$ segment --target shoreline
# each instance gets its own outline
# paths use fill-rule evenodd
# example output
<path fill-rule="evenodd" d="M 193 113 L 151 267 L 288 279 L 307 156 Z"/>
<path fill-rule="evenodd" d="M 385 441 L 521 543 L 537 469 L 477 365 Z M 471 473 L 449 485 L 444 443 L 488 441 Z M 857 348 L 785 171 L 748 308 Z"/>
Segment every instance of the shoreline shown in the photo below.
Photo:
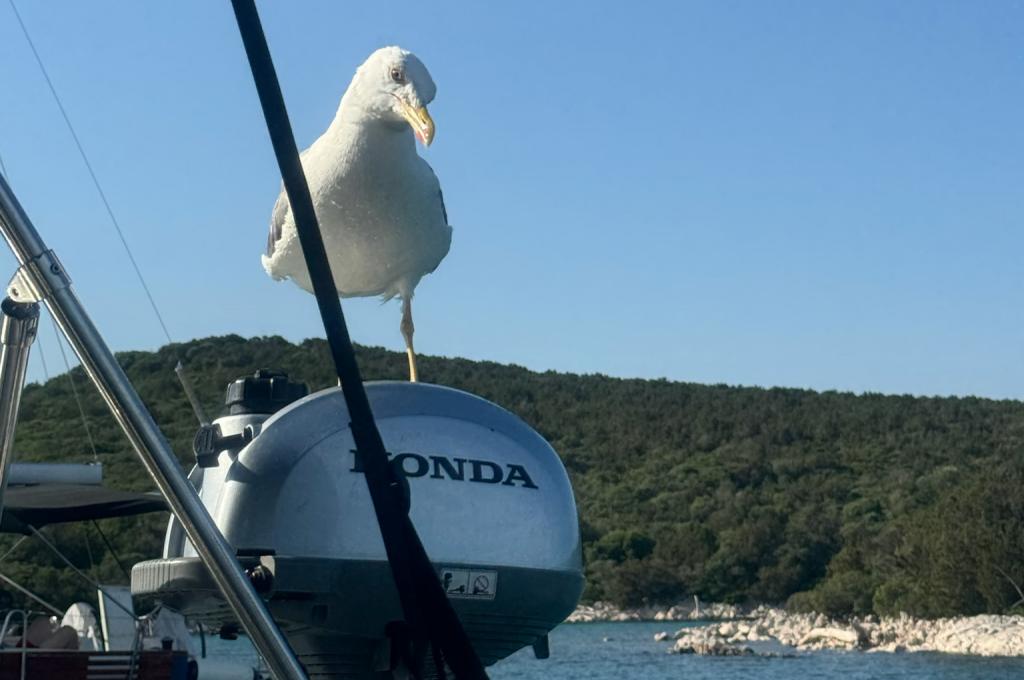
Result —
<path fill-rule="evenodd" d="M 589 605 L 579 605 L 573 613 L 566 619 L 567 623 L 644 621 L 718 621 L 737 620 L 749 617 L 751 610 L 735 605 L 720 603 L 705 603 L 695 602 L 681 603 L 669 606 L 659 606 L 655 605 L 623 609 L 609 603 L 599 601 Z"/>
<path fill-rule="evenodd" d="M 904 614 L 896 617 L 855 617 L 843 620 L 829 618 L 822 614 L 799 614 L 763 605 L 752 610 L 733 605 L 708 603 L 695 608 L 692 604 L 624 609 L 600 602 L 580 607 L 566 620 L 572 623 L 592 622 L 661 621 L 669 622 L 698 621 L 704 624 L 658 633 L 655 642 L 670 642 L 669 653 L 721 656 L 738 655 L 784 656 L 821 650 L 856 651 L 872 653 L 932 652 L 991 657 L 1024 657 L 1024 616 L 984 615 L 955 617 L 931 620 L 917 619 Z"/>

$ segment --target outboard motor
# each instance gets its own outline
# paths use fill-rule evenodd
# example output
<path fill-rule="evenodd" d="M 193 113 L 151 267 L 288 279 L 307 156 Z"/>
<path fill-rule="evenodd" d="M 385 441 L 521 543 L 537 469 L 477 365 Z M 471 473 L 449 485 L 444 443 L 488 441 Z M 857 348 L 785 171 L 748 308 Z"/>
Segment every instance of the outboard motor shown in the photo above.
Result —
<path fill-rule="evenodd" d="M 286 375 L 261 371 L 228 387 L 228 413 L 196 435 L 197 465 L 190 476 L 221 531 L 231 543 L 311 678 L 370 678 L 394 668 L 393 633 L 403 616 L 351 431 L 344 397 L 337 387 L 306 396 L 305 386 L 289 381 Z M 546 656 L 546 634 L 574 610 L 583 587 L 578 515 L 566 471 L 548 443 L 518 417 L 486 400 L 458 390 L 423 383 L 370 382 L 365 387 L 391 462 L 408 480 L 412 519 L 448 596 L 482 662 L 487 666 L 532 643 L 538 656 Z M 132 569 L 132 594 L 152 596 L 189 616 L 220 627 L 224 634 L 237 629 L 237 622 L 173 517 L 167 532 L 163 559 L 141 562 Z"/>

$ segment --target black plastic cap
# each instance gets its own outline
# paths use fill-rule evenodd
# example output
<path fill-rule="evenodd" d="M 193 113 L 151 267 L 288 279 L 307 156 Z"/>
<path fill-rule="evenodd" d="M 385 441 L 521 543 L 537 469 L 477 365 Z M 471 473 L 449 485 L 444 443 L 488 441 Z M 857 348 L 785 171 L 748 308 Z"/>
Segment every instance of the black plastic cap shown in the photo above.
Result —
<path fill-rule="evenodd" d="M 20 303 L 16 302 L 10 298 L 4 298 L 0 306 L 2 313 L 20 320 L 24 320 L 39 315 L 39 307 L 37 303 Z"/>
<path fill-rule="evenodd" d="M 306 383 L 290 381 L 286 373 L 267 369 L 258 369 L 254 376 L 241 378 L 227 385 L 225 404 L 230 415 L 254 413 L 271 414 L 310 393 Z"/>

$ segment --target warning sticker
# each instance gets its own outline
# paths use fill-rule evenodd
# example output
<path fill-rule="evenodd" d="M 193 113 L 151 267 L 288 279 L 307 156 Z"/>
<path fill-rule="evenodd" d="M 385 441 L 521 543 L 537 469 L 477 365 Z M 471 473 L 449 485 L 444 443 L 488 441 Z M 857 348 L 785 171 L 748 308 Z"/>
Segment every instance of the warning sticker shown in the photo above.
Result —
<path fill-rule="evenodd" d="M 468 594 L 469 590 L 469 570 L 442 569 L 441 574 L 442 585 L 446 593 L 450 596 L 464 596 Z"/>
<path fill-rule="evenodd" d="M 449 598 L 480 599 L 494 599 L 496 595 L 497 577 L 497 572 L 492 570 L 473 570 L 449 568 L 442 568 L 440 574 L 442 585 Z"/>

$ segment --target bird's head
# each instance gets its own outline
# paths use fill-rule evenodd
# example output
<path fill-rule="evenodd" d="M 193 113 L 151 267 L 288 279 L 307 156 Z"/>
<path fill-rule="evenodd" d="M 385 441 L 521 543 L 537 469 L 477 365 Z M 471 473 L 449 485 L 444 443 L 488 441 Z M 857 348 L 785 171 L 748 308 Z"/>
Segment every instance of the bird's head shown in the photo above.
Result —
<path fill-rule="evenodd" d="M 363 113 L 396 126 L 409 125 L 419 140 L 426 146 L 431 145 L 436 127 L 426 107 L 433 99 L 436 93 L 436 87 L 426 67 L 412 52 L 394 46 L 377 49 L 358 69 L 342 104 L 350 103 L 361 108 Z"/>

